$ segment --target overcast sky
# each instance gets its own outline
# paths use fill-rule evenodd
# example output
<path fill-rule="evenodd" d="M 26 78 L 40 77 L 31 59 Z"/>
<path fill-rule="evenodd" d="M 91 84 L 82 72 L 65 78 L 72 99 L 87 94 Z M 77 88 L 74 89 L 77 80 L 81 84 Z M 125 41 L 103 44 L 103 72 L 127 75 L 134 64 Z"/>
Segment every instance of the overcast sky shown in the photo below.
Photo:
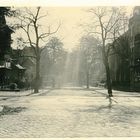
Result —
<path fill-rule="evenodd" d="M 138 0 L 1 0 L 1 6 L 5 6 L 9 5 L 16 6 L 39 6 L 37 5 L 42 6 L 121 6 L 119 5 L 124 6 L 131 6 L 140 5 L 140 1 Z"/>
<path fill-rule="evenodd" d="M 61 39 L 62 37 L 65 46 L 63 47 L 71 49 L 72 48 L 76 47 L 76 46 L 79 42 L 80 37 L 84 34 L 84 28 L 80 25 L 83 24 L 89 21 L 89 13 L 86 12 L 86 9 L 88 8 L 76 7 L 58 7 L 56 8 L 49 8 L 49 12 L 51 16 L 50 21 L 52 17 L 53 18 L 54 18 L 53 22 L 54 21 L 60 20 L 62 24 L 60 29 L 58 33 L 56 34 L 59 35 Z"/>
<path fill-rule="evenodd" d="M 61 22 L 61 26 L 59 30 L 55 35 L 56 36 L 64 43 L 64 47 L 69 50 L 76 47 L 78 45 L 80 37 L 85 34 L 84 29 L 87 27 L 82 27 L 79 25 L 87 23 L 91 23 L 91 14 L 85 11 L 90 7 L 68 7 L 64 6 L 66 7 L 44 7 L 42 8 L 40 13 L 41 15 L 48 14 L 47 16 L 40 21 L 42 25 L 42 31 L 43 33 L 46 29 L 48 25 L 50 25 L 52 26 L 52 30 L 55 30 L 59 24 L 59 22 Z M 24 36 L 24 34 L 20 31 L 16 31 L 12 36 L 14 40 L 17 37 Z M 132 7 L 128 7 L 128 16 L 132 11 Z M 12 46 L 16 47 L 16 45 L 14 42 Z M 12 22 L 12 20 L 9 21 Z"/>
<path fill-rule="evenodd" d="M 51 26 L 52 31 L 54 31 L 58 26 L 60 22 L 61 24 L 61 25 L 57 33 L 52 36 L 54 36 L 58 37 L 64 44 L 64 48 L 65 48 L 69 50 L 72 48 L 76 47 L 79 42 L 80 37 L 84 34 L 83 30 L 85 29 L 81 27 L 81 24 L 83 24 L 88 21 L 89 21 L 89 13 L 85 12 L 87 11 L 85 10 L 89 8 L 77 7 L 43 7 L 42 9 L 41 7 L 40 15 L 44 15 L 47 14 L 47 16 L 43 18 L 42 19 L 40 24 L 42 25 L 42 32 L 46 32 L 45 31 L 50 24 Z M 12 36 L 15 41 L 16 37 L 24 37 L 24 33 L 20 30 L 18 31 L 16 31 Z M 14 43 L 11 45 L 14 47 L 16 47 L 16 44 Z M 9 22 L 13 22 L 13 20 L 9 20 Z"/>

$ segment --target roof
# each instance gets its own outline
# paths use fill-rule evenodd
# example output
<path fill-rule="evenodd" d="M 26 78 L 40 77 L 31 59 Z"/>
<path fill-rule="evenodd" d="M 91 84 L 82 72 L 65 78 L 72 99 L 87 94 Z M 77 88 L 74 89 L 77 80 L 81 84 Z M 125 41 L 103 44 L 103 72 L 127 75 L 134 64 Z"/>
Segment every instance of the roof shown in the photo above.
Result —
<path fill-rule="evenodd" d="M 12 69 L 3 65 L 0 65 L 0 69 Z"/>
<path fill-rule="evenodd" d="M 15 65 L 18 69 L 25 70 L 25 68 L 18 64 Z"/>
<path fill-rule="evenodd" d="M 0 29 L 0 30 L 4 30 L 6 32 L 14 33 L 14 30 L 10 27 L 7 25 L 3 25 L 5 26 L 1 26 Z"/>

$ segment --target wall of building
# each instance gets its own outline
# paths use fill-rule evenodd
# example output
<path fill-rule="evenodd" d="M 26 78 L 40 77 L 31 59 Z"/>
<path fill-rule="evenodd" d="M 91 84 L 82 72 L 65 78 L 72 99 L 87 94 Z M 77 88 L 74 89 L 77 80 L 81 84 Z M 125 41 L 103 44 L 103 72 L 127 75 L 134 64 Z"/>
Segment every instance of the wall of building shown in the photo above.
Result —
<path fill-rule="evenodd" d="M 128 45 L 126 41 L 126 46 L 125 44 L 119 45 L 116 46 L 118 47 L 122 47 L 122 53 L 125 49 L 127 54 L 128 53 L 129 56 L 126 57 L 126 59 L 116 54 L 117 55 L 110 56 L 109 60 L 111 73 L 112 81 L 114 85 L 115 82 L 118 86 L 119 84 L 122 86 L 126 85 L 130 87 L 130 89 L 136 90 L 139 86 L 140 89 L 140 7 L 138 6 L 136 7 L 135 7 L 133 11 L 133 15 L 129 20 L 129 25 L 127 33 L 128 37 Z M 124 33 L 121 37 L 121 38 L 125 36 L 125 34 Z M 125 53 L 124 54 L 125 56 Z"/>

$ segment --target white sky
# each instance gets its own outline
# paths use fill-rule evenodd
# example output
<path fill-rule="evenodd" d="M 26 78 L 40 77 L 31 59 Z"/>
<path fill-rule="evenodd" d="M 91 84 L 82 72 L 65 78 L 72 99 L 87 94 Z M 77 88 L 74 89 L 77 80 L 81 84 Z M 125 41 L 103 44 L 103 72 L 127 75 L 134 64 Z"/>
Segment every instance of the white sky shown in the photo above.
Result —
<path fill-rule="evenodd" d="M 63 39 L 64 47 L 70 49 L 70 48 L 74 48 L 78 43 L 80 37 L 82 36 L 83 32 L 83 31 L 79 25 L 88 21 L 90 22 L 89 17 L 89 13 L 85 12 L 82 7 L 95 6 L 121 6 L 131 6 L 140 5 L 140 0 L 1 0 L 1 6 L 16 6 L 20 7 L 27 6 L 45 6 L 46 8 L 43 11 L 44 12 L 48 11 L 49 13 L 49 21 L 53 26 L 57 26 L 57 24 L 60 20 L 62 24 L 61 27 L 61 28 L 57 34 L 56 35 L 62 39 Z M 17 33 L 16 32 L 13 36 L 15 37 L 20 35 Z M 69 7 L 73 6 L 73 8 L 71 8 Z M 45 23 L 46 25 L 46 21 L 42 23 Z M 47 8 L 48 7 L 50 7 L 52 8 Z M 48 24 L 48 19 L 47 22 Z"/>
<path fill-rule="evenodd" d="M 48 13 L 48 16 L 43 19 L 42 18 L 41 24 L 43 25 L 42 27 L 42 31 L 46 31 L 45 30 L 47 27 L 47 25 L 51 25 L 54 30 L 56 29 L 60 21 L 61 23 L 61 27 L 57 33 L 54 35 L 61 39 L 64 44 L 64 48 L 70 50 L 78 45 L 80 37 L 86 32 L 82 31 L 85 29 L 81 27 L 80 24 L 89 23 L 87 22 L 91 23 L 91 14 L 85 11 L 90 7 L 69 7 L 63 6 L 65 7 L 43 7 L 40 14 L 43 15 L 47 13 Z M 13 34 L 13 39 L 14 39 L 18 36 L 23 36 L 23 33 L 20 31 L 19 33 L 18 31 Z M 132 7 L 128 7 L 128 14 L 130 14 L 132 10 Z M 15 47 L 16 46 L 13 42 L 13 46 Z"/>
<path fill-rule="evenodd" d="M 48 13 L 48 15 L 42 19 L 40 24 L 42 25 L 42 32 L 45 32 L 46 28 L 47 30 L 48 25 L 51 25 L 52 27 L 52 31 L 54 31 L 58 26 L 61 21 L 61 25 L 60 28 L 57 33 L 52 36 L 57 36 L 64 44 L 64 48 L 68 49 L 69 50 L 72 48 L 76 47 L 79 42 L 80 37 L 84 34 L 82 27 L 79 25 L 84 23 L 90 20 L 89 19 L 90 14 L 85 11 L 88 8 L 82 7 L 42 7 L 40 13 L 40 15 L 46 15 L 44 14 Z M 20 30 L 20 31 L 16 31 L 13 35 L 12 33 L 13 40 L 14 38 L 22 36 L 24 39 L 25 34 Z M 16 44 L 14 43 L 11 45 L 16 48 Z M 8 21 L 10 22 L 13 23 L 13 20 Z M 19 6 L 18 8 L 20 8 Z"/>
<path fill-rule="evenodd" d="M 131 6 L 140 5 L 140 1 L 138 0 L 1 0 L 1 5 L 5 6 L 9 5 L 18 6 L 38 6 L 36 5 L 45 6 L 89 6 L 93 5 L 100 6 L 98 5 L 102 6 L 104 5 L 105 6 L 115 6 L 119 5 L 124 6 Z"/>
<path fill-rule="evenodd" d="M 67 48 L 74 48 L 79 42 L 80 37 L 84 34 L 84 33 L 80 24 L 82 24 L 87 21 L 89 21 L 89 15 L 86 11 L 85 13 L 85 8 L 79 7 L 59 7 L 55 8 L 49 8 L 49 12 L 51 17 L 50 20 L 53 18 L 55 19 L 52 21 L 59 21 L 59 19 L 62 23 L 61 27 L 58 33 L 56 34 L 59 35 L 61 39 L 62 38 L 65 45 L 64 47 Z"/>

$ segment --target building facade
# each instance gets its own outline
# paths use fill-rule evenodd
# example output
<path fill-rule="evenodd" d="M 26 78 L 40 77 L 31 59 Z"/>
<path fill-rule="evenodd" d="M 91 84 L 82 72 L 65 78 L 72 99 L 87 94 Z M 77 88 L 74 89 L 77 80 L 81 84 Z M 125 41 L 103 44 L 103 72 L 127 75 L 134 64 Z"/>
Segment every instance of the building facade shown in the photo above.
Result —
<path fill-rule="evenodd" d="M 131 18 L 129 20 L 128 31 L 122 35 L 116 40 L 115 39 L 115 43 L 113 41 L 113 45 L 115 44 L 118 52 L 115 51 L 114 55 L 110 56 L 109 60 L 110 66 L 111 75 L 112 79 L 113 86 L 119 85 L 123 87 L 126 86 L 127 89 L 134 90 L 140 90 L 140 6 L 136 6 L 133 10 L 133 14 Z M 117 41 L 120 43 L 116 43 Z M 114 47 L 113 49 L 115 49 Z"/>
<path fill-rule="evenodd" d="M 19 84 L 19 83 L 22 79 L 25 69 L 20 65 L 17 63 L 15 63 L 14 58 L 13 60 L 12 53 L 13 51 L 11 47 L 12 40 L 11 38 L 11 34 L 14 32 L 6 23 L 5 15 L 7 15 L 9 11 L 9 9 L 5 7 L 0 7 L 0 89 L 5 89 L 3 88 L 9 87 L 7 86 L 11 84 L 9 83 L 14 83 Z"/>
<path fill-rule="evenodd" d="M 131 81 L 130 86 L 131 84 L 132 89 L 139 90 L 140 88 L 140 6 L 136 6 L 133 11 L 133 16 L 130 18 L 129 23 L 129 27 L 130 43 L 131 54 L 130 57 L 131 57 L 130 62 L 130 77 Z"/>

